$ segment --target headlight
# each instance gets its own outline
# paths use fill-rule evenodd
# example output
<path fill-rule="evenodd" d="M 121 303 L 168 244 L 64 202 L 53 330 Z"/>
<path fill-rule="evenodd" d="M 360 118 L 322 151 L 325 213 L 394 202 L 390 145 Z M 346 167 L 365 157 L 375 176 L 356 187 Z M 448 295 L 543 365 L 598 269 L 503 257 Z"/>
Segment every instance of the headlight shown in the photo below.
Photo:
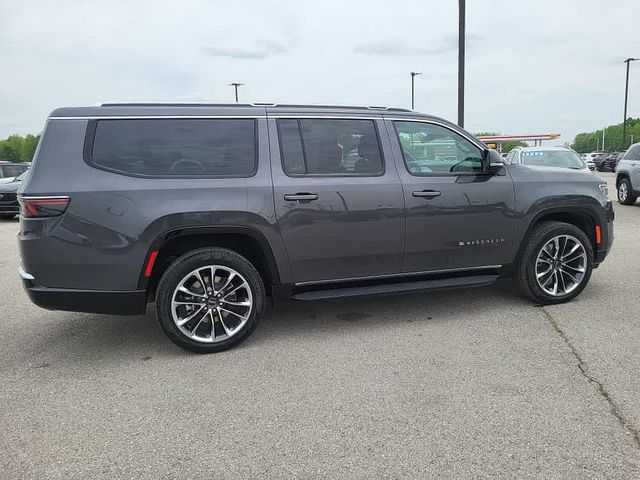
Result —
<path fill-rule="evenodd" d="M 608 185 L 605 183 L 601 183 L 600 185 L 599 183 L 599 188 L 606 200 L 607 198 L 608 200 Z"/>

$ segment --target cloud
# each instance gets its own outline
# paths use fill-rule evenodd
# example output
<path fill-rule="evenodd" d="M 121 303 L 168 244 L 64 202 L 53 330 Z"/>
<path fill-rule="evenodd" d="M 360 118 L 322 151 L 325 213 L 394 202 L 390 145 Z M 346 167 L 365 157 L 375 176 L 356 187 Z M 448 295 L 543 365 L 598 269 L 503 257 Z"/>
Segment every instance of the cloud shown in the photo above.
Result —
<path fill-rule="evenodd" d="M 283 45 L 277 42 L 268 40 L 257 41 L 252 45 L 247 46 L 239 45 L 225 45 L 203 46 L 202 51 L 209 56 L 237 59 L 262 59 L 287 52 L 287 48 Z"/>
<path fill-rule="evenodd" d="M 360 54 L 365 54 L 389 56 L 402 55 L 435 55 L 457 50 L 458 44 L 458 39 L 457 35 L 447 35 L 444 39 L 431 45 L 427 44 L 418 44 L 414 41 L 410 40 L 402 40 L 395 38 L 378 40 L 374 42 L 359 44 L 354 47 L 354 52 Z M 467 46 L 485 38 L 479 35 L 471 33 L 467 33 L 466 38 Z"/>

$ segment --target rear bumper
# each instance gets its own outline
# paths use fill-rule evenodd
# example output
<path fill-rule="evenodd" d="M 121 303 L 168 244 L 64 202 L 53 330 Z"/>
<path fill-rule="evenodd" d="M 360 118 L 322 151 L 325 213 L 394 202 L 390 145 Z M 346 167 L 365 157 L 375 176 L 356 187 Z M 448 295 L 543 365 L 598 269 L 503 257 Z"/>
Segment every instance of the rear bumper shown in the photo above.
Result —
<path fill-rule="evenodd" d="M 34 278 L 20 267 L 19 273 L 23 281 L 23 285 L 31 301 L 37 306 L 50 310 L 58 310 L 91 313 L 122 315 L 131 315 L 144 314 L 146 309 L 146 302 L 147 294 L 145 290 L 127 291 L 107 291 L 52 288 L 39 286 L 34 282 Z"/>

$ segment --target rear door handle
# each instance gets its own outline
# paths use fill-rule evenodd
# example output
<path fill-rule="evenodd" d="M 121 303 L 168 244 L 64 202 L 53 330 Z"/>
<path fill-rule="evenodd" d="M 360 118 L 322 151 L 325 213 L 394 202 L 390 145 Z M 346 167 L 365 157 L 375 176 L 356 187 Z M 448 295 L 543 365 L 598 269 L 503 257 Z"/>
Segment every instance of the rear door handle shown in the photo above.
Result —
<path fill-rule="evenodd" d="M 412 194 L 415 197 L 429 198 L 433 198 L 437 197 L 441 195 L 441 191 L 429 190 L 424 190 L 420 191 L 413 191 Z"/>
<path fill-rule="evenodd" d="M 287 201 L 298 201 L 300 202 L 316 200 L 318 199 L 318 194 L 306 193 L 297 193 L 293 194 L 285 194 L 283 198 Z"/>

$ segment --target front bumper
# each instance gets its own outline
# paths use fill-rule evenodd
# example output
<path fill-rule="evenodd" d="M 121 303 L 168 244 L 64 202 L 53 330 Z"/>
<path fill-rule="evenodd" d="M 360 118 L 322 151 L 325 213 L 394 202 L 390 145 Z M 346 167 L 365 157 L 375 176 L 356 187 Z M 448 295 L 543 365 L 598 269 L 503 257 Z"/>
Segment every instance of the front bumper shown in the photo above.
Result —
<path fill-rule="evenodd" d="M 614 224 L 615 214 L 613 208 L 612 202 L 608 200 L 605 210 L 605 216 L 606 226 L 603 230 L 602 242 L 597 246 L 594 257 L 594 266 L 598 266 L 606 257 L 612 246 L 614 241 Z"/>
<path fill-rule="evenodd" d="M 18 272 L 23 281 L 23 285 L 31 301 L 37 306 L 50 310 L 58 310 L 91 313 L 122 315 L 131 315 L 144 314 L 146 309 L 147 292 L 143 290 L 129 291 L 109 291 L 66 289 L 45 287 L 37 285 L 34 277 L 19 266 Z"/>

